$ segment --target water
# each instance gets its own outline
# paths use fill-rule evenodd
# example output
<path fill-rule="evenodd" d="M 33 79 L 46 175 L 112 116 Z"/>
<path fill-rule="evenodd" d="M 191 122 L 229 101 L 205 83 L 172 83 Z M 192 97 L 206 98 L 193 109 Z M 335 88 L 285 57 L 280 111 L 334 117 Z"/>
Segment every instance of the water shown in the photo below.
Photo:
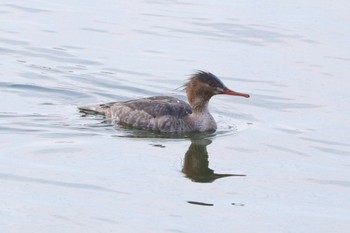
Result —
<path fill-rule="evenodd" d="M 76 2 L 14 1 L 0 3 L 0 99 L 0 171 L 1 193 L 0 222 L 1 232 L 276 232 L 347 232 L 350 226 L 350 186 L 349 99 L 350 51 L 349 2 L 340 0 L 330 3 L 326 1 L 220 1 L 122 1 Z M 76 106 L 155 95 L 171 95 L 185 99 L 184 93 L 177 89 L 195 69 L 207 70 L 219 76 L 229 88 L 251 94 L 251 99 L 223 96 L 213 97 L 210 107 L 220 129 L 214 134 L 173 138 L 119 128 L 99 117 L 80 115 Z"/>

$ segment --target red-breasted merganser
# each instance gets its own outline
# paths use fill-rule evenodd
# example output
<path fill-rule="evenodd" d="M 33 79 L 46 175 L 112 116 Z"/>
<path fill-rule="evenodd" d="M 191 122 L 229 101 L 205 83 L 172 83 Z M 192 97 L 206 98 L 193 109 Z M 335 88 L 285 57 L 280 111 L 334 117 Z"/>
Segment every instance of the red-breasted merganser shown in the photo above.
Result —
<path fill-rule="evenodd" d="M 236 92 L 229 89 L 214 75 L 208 72 L 199 71 L 193 74 L 187 83 L 183 86 L 186 92 L 189 104 L 176 98 L 168 96 L 158 96 L 138 99 L 121 102 L 115 102 L 97 105 L 78 107 L 81 111 L 89 113 L 91 112 L 104 115 L 112 119 L 121 124 L 123 124 L 140 129 L 171 133 L 201 132 L 214 131 L 218 128 L 214 119 L 208 109 L 208 103 L 212 96 L 219 94 L 224 94 L 249 98 L 248 94 Z"/>

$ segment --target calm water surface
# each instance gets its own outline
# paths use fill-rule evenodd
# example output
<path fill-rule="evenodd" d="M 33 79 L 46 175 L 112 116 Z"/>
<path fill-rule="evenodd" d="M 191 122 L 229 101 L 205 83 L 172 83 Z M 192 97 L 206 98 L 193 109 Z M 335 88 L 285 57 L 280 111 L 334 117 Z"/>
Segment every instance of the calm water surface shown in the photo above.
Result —
<path fill-rule="evenodd" d="M 349 121 L 350 31 L 349 2 L 340 0 L 330 3 L 326 1 L 220 1 L 101 1 L 97 2 L 75 1 L 14 1 L 0 2 L 0 186 L 0 220 L 1 232 L 192 232 L 348 232 L 350 225 L 350 162 Z M 170 95 L 185 99 L 185 94 L 178 89 L 195 69 L 207 70 L 217 75 L 232 89 L 251 94 L 251 99 L 218 96 L 213 98 L 210 108 L 219 125 L 218 131 L 213 134 L 172 137 L 118 128 L 99 116 L 83 116 L 77 110 L 76 106 L 155 95 Z"/>

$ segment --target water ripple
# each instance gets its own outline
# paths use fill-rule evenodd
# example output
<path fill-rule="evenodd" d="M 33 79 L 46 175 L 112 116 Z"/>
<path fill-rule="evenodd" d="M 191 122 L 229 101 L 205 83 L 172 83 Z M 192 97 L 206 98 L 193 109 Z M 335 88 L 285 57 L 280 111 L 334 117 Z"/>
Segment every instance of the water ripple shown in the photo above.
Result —
<path fill-rule="evenodd" d="M 27 96 L 33 96 L 38 97 L 38 93 L 48 97 L 54 95 L 61 98 L 66 99 L 86 98 L 90 96 L 89 95 L 77 91 L 61 88 L 56 88 L 44 86 L 40 86 L 36 84 L 20 84 L 5 82 L 0 82 L 0 89 L 3 90 L 13 92 L 17 92 Z"/>
<path fill-rule="evenodd" d="M 21 55 L 27 57 L 33 57 L 44 58 L 53 61 L 59 62 L 79 64 L 90 65 L 102 65 L 102 63 L 95 61 L 79 58 L 77 58 L 71 55 L 68 55 L 53 49 L 52 50 L 42 49 L 29 48 L 30 51 L 21 50 L 24 48 L 18 49 L 13 49 L 0 47 L 0 51 L 4 54 L 14 54 Z M 49 54 L 48 51 L 52 51 Z"/>
<path fill-rule="evenodd" d="M 117 192 L 113 190 L 106 188 L 100 186 L 87 184 L 79 183 L 65 182 L 52 180 L 39 178 L 35 178 L 22 176 L 4 173 L 0 173 L 0 179 L 20 182 L 31 183 L 37 183 L 41 184 L 59 186 L 69 188 L 82 189 L 86 189 L 98 191 L 110 192 L 119 193 L 123 193 L 121 192 Z"/>
<path fill-rule="evenodd" d="M 30 13 L 43 13 L 50 12 L 52 11 L 36 8 L 30 7 L 26 7 L 13 4 L 0 4 L 3 6 L 14 9 L 19 10 Z"/>

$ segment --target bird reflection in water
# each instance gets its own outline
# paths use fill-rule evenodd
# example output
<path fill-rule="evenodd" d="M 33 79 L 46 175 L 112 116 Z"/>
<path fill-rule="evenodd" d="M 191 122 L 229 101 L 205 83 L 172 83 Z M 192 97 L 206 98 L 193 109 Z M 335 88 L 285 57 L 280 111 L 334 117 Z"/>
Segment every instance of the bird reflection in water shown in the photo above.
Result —
<path fill-rule="evenodd" d="M 192 139 L 191 144 L 185 155 L 183 168 L 182 171 L 185 175 L 193 181 L 198 182 L 207 183 L 212 182 L 219 178 L 227 177 L 232 176 L 246 176 L 242 174 L 219 174 L 214 172 L 214 170 L 210 169 L 209 166 L 207 147 L 212 141 L 208 139 Z"/>
<path fill-rule="evenodd" d="M 124 127 L 119 125 L 119 127 L 123 129 L 123 135 L 114 135 L 118 137 L 137 138 L 161 138 L 182 139 L 186 138 L 191 139 L 191 144 L 186 153 L 185 154 L 183 167 L 182 171 L 186 176 L 188 178 L 195 182 L 208 183 L 213 182 L 217 179 L 225 177 L 236 176 L 247 176 L 243 174 L 219 174 L 214 172 L 214 170 L 210 169 L 209 166 L 207 147 L 212 141 L 206 138 L 216 135 L 214 133 L 210 133 L 202 134 L 204 133 L 176 134 L 165 134 L 157 132 L 151 131 L 140 130 L 136 130 L 132 128 Z M 104 119 L 101 123 L 93 127 L 106 127 L 108 128 L 116 123 L 111 119 Z M 161 144 L 150 144 L 156 147 L 164 148 L 165 146 Z M 83 117 L 87 115 L 82 114 Z"/>

